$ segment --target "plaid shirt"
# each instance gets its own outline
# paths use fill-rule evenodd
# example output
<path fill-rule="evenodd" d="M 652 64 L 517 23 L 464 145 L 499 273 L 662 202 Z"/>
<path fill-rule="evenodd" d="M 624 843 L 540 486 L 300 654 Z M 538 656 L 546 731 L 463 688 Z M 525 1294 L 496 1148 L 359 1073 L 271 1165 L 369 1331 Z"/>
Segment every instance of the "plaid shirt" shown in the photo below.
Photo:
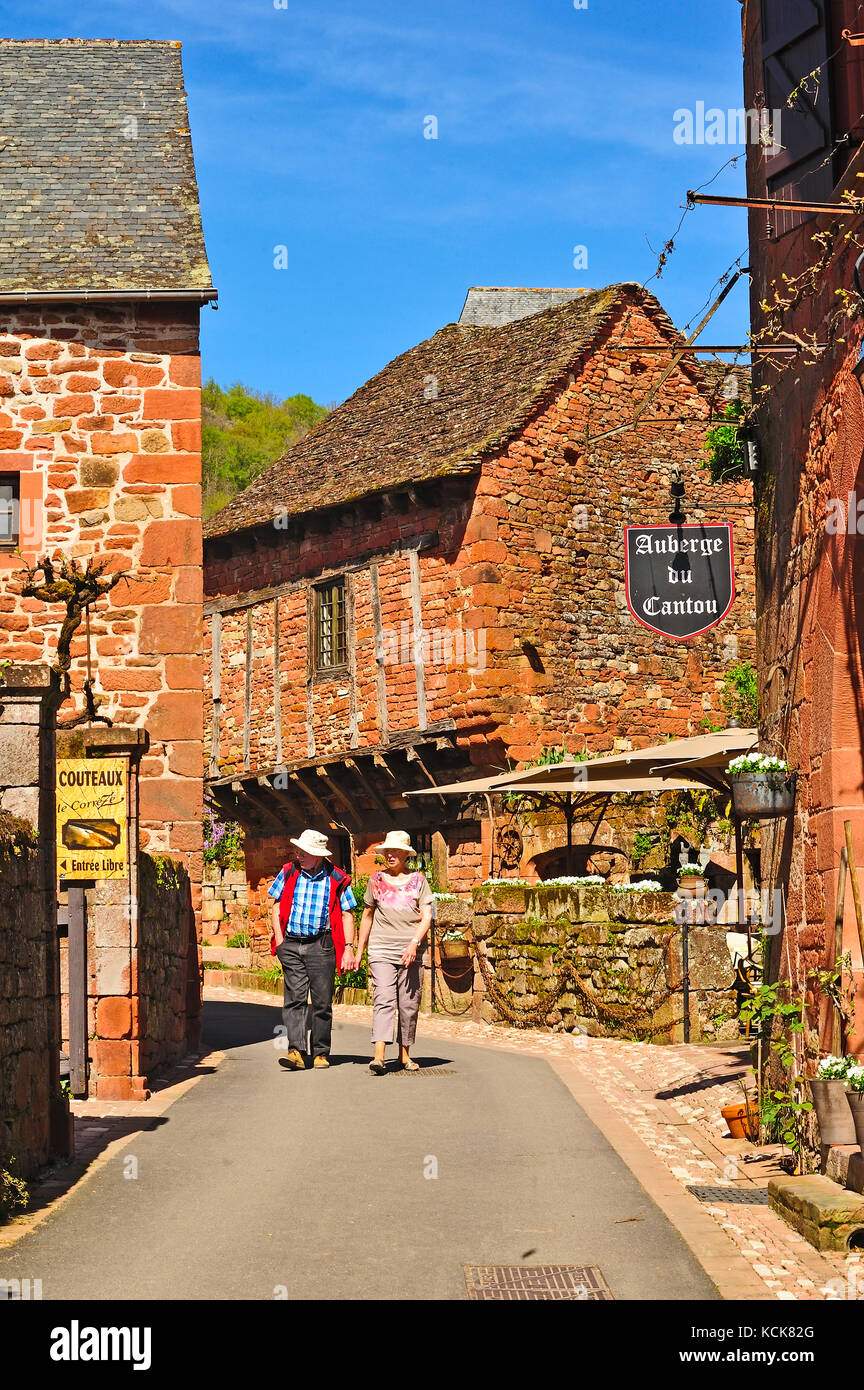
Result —
<path fill-rule="evenodd" d="M 330 880 L 329 874 L 323 867 L 313 876 L 302 870 L 298 872 L 291 909 L 286 931 L 291 936 L 312 936 L 330 927 L 329 914 Z M 343 911 L 352 911 L 357 905 L 350 883 L 340 894 L 339 902 Z M 284 887 L 284 869 L 279 874 L 268 890 L 268 895 L 278 902 L 281 898 Z"/>

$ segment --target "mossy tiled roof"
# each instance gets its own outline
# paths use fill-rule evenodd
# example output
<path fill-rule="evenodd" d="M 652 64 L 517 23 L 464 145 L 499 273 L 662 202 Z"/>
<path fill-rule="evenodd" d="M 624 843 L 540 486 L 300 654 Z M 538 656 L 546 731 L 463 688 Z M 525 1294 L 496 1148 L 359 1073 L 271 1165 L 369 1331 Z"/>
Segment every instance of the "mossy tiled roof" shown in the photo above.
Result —
<path fill-rule="evenodd" d="M 654 297 L 638 285 L 626 283 L 586 292 L 563 304 L 496 327 L 451 324 L 392 361 L 205 524 L 205 535 L 212 538 L 272 522 L 276 512 L 297 515 L 354 501 L 366 495 L 450 475 L 477 471 L 481 461 L 503 451 L 547 396 L 578 364 L 626 302 L 639 302 L 672 341 L 681 341 L 676 329 Z"/>
<path fill-rule="evenodd" d="M 206 289 L 212 286 L 203 238 L 179 44 L 171 42 L 67 40 L 0 40 L 0 293 L 88 290 Z"/>

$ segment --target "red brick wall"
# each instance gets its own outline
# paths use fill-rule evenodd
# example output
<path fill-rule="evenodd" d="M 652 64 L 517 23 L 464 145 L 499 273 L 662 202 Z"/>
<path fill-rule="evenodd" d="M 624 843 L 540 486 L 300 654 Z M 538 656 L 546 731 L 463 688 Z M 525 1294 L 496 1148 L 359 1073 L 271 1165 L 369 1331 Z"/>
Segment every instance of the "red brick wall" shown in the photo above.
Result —
<path fill-rule="evenodd" d="M 191 877 L 196 911 L 200 898 L 202 736 L 200 426 L 200 369 L 197 307 L 141 305 L 127 308 L 80 306 L 6 309 L 0 329 L 0 471 L 21 472 L 22 494 L 33 506 L 22 506 L 22 556 L 29 564 L 43 554 L 106 559 L 108 570 L 131 574 L 90 612 L 95 689 L 106 697 L 100 709 L 117 723 L 148 728 L 152 749 L 141 770 L 141 848 L 180 855 Z M 62 609 L 20 597 L 20 557 L 0 550 L 0 660 L 53 661 Z M 77 709 L 86 672 L 84 627 L 73 642 L 72 692 Z"/>

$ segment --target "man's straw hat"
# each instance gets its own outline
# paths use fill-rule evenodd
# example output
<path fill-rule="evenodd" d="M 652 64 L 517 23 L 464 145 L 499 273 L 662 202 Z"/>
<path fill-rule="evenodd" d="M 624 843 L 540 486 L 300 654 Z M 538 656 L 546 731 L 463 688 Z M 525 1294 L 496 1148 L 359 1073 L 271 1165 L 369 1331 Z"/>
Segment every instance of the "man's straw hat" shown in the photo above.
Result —
<path fill-rule="evenodd" d="M 290 843 L 299 849 L 313 856 L 332 858 L 332 852 L 329 847 L 327 838 L 323 833 L 310 829 L 305 829 L 298 839 L 291 839 Z"/>

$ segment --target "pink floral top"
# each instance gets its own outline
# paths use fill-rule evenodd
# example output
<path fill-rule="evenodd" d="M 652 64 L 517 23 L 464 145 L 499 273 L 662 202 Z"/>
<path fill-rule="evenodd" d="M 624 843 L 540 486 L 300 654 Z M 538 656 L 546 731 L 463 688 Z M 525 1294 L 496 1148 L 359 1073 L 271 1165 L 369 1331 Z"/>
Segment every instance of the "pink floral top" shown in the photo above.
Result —
<path fill-rule="evenodd" d="M 422 909 L 433 903 L 433 895 L 423 872 L 414 871 L 401 883 L 395 884 L 387 880 L 382 872 L 376 872 L 370 877 L 364 901 L 365 906 L 375 908 L 368 946 L 368 961 L 386 961 L 398 964 L 405 949 L 411 939 L 418 936 L 422 918 Z M 418 959 L 422 954 L 424 947 L 418 948 Z"/>

